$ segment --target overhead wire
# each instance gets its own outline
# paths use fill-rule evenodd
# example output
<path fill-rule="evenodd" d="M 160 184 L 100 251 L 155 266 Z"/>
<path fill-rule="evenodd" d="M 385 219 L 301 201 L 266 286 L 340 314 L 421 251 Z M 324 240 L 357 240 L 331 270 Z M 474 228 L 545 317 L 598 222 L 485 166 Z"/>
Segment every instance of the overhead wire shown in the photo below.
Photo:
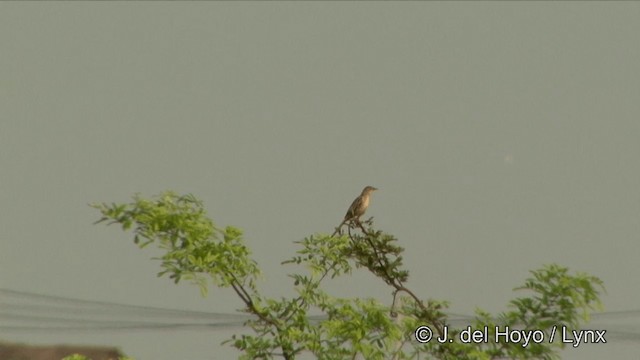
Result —
<path fill-rule="evenodd" d="M 167 330 L 218 329 L 241 328 L 246 322 L 256 318 L 249 314 L 236 314 L 167 308 L 142 305 L 135 305 L 104 301 L 88 300 L 9 289 L 0 288 L 0 332 L 52 332 L 144 330 L 157 331 Z M 604 329 L 617 340 L 640 342 L 640 310 L 620 310 L 592 314 L 589 326 Z M 469 325 L 474 318 L 470 315 L 450 314 L 451 325 L 458 326 Z M 310 316 L 311 320 L 317 322 L 327 318 L 323 315 Z"/>

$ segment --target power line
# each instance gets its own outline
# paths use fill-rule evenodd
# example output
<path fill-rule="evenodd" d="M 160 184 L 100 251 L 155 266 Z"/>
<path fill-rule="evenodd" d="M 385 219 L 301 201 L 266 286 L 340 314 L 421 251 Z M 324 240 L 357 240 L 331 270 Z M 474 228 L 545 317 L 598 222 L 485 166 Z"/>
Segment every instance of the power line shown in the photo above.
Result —
<path fill-rule="evenodd" d="M 46 332 L 59 331 L 116 330 L 157 330 L 180 329 L 220 329 L 240 327 L 247 321 L 254 318 L 250 315 L 184 310 L 126 304 L 103 301 L 86 300 L 21 291 L 10 289 L 0 289 L 0 331 L 42 331 Z"/>
<path fill-rule="evenodd" d="M 159 331 L 165 330 L 216 329 L 228 329 L 242 327 L 248 320 L 256 319 L 253 315 L 175 309 L 158 307 L 135 305 L 104 301 L 87 300 L 0 288 L 0 332 L 33 332 L 37 331 L 50 332 L 144 330 Z M 619 340 L 640 342 L 640 310 L 622 310 L 597 313 L 590 317 L 595 321 L 589 327 L 598 326 Z M 472 316 L 456 314 L 448 314 L 451 325 L 466 326 L 474 320 Z M 324 315 L 310 316 L 311 321 L 321 321 L 328 318 Z M 18 303 L 11 302 L 10 299 L 17 299 Z"/>
<path fill-rule="evenodd" d="M 253 317 L 249 315 L 195 311 L 164 308 L 148 306 L 134 305 L 103 301 L 87 300 L 21 291 L 0 288 L 0 295 L 11 297 L 25 298 L 28 300 L 41 300 L 58 303 L 64 303 L 77 306 L 99 308 L 103 311 L 112 310 L 120 312 L 134 312 L 137 314 L 155 314 L 169 317 L 174 316 L 184 318 L 192 317 L 197 319 L 208 318 L 218 320 L 224 319 L 247 320 Z M 69 311 L 71 308 L 58 307 L 51 305 L 8 304 L 3 304 L 17 309 L 21 307 L 25 309 L 47 311 Z M 77 308 L 72 308 L 71 311 L 77 311 Z"/>

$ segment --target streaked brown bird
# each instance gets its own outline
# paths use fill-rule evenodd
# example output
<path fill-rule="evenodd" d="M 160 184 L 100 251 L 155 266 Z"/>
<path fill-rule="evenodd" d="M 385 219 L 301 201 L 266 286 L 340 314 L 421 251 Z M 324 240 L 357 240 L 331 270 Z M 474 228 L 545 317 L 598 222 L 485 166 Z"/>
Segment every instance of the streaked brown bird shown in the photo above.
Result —
<path fill-rule="evenodd" d="M 362 191 L 361 195 L 359 196 L 353 201 L 346 214 L 343 221 L 343 224 L 349 221 L 354 220 L 359 221 L 359 219 L 366 211 L 369 205 L 372 192 L 378 190 L 378 189 L 372 186 L 366 186 Z"/>

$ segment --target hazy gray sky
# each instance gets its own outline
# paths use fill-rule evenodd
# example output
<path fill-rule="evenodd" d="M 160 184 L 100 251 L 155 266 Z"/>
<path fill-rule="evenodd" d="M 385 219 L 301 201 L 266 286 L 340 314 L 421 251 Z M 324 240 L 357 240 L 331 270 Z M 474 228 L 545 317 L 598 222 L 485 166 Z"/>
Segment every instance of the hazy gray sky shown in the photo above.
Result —
<path fill-rule="evenodd" d="M 279 264 L 295 252 L 292 242 L 315 232 L 330 232 L 365 184 L 378 187 L 369 210 L 379 228 L 396 235 L 406 250 L 405 262 L 412 275 L 410 284 L 422 297 L 451 300 L 453 312 L 471 314 L 476 306 L 492 311 L 501 311 L 531 270 L 552 262 L 601 277 L 606 284 L 605 310 L 639 310 L 640 155 L 640 5 L 636 2 L 480 2 L 264 3 L 164 2 L 2 2 L 0 12 L 0 287 L 62 296 L 211 312 L 231 312 L 241 306 L 231 292 L 214 290 L 204 299 L 195 287 L 154 277 L 160 266 L 149 258 L 157 252 L 136 250 L 129 235 L 116 228 L 92 225 L 99 215 L 86 204 L 97 201 L 127 201 L 135 191 L 150 196 L 168 188 L 202 198 L 216 224 L 242 227 L 266 278 L 261 285 L 270 296 L 289 295 L 291 269 Z M 116 345 L 139 360 L 195 360 L 231 358 L 234 352 L 217 344 L 238 329 L 212 331 L 55 333 L 0 332 L 3 340 L 45 343 L 87 343 Z M 330 285 L 343 295 L 376 297 L 388 302 L 390 291 L 368 274 L 360 273 Z M 613 342 L 565 351 L 565 359 L 629 358 L 637 354 L 638 343 Z"/>

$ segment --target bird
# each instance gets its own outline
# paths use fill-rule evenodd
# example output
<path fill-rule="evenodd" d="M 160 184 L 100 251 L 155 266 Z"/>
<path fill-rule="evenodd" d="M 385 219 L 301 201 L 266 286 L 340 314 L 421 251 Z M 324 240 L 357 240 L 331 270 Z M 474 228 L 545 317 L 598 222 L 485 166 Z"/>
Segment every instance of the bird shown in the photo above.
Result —
<path fill-rule="evenodd" d="M 360 225 L 359 219 L 366 211 L 369 205 L 370 201 L 370 197 L 372 192 L 378 190 L 378 189 L 372 186 L 366 186 L 362 191 L 360 195 L 353 201 L 339 226 L 335 228 L 335 232 L 331 235 L 334 236 L 339 233 L 341 233 L 342 226 L 348 222 L 353 221 L 357 222 L 355 223 Z"/>
<path fill-rule="evenodd" d="M 349 221 L 354 220 L 359 221 L 359 219 L 366 211 L 369 205 L 372 192 L 378 190 L 378 189 L 372 186 L 366 186 L 362 191 L 362 193 L 353 201 L 346 214 L 343 220 L 343 224 Z"/>

